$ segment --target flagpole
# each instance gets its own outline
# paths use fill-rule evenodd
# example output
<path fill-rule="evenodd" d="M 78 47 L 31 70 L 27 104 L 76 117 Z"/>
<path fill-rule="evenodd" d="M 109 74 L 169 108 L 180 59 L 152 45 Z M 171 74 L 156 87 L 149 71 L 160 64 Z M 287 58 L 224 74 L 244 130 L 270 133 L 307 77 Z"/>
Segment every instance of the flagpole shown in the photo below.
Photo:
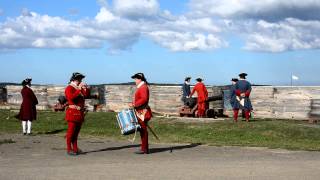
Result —
<path fill-rule="evenodd" d="M 291 78 L 290 76 L 291 82 L 291 88 L 293 84 L 293 79 L 292 81 L 293 77 L 292 79 L 293 75 L 292 77 L 293 74 L 291 72 Z"/>

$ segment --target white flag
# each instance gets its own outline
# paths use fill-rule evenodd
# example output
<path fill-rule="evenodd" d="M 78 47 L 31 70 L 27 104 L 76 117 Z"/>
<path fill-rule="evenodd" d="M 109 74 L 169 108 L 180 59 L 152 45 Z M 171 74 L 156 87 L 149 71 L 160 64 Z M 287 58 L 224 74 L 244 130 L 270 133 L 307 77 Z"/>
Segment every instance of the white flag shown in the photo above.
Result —
<path fill-rule="evenodd" d="M 292 79 L 294 80 L 298 80 L 300 78 L 298 76 L 292 75 Z"/>

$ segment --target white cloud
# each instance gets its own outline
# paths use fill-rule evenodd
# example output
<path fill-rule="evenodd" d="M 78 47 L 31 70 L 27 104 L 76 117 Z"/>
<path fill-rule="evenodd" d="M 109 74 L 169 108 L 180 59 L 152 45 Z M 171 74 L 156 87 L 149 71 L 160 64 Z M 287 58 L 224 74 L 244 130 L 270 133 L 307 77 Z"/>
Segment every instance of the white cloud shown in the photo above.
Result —
<path fill-rule="evenodd" d="M 230 0 L 226 1 L 222 0 L 191 0 L 189 4 L 194 14 L 202 16 L 218 16 L 226 18 L 250 18 L 255 19 L 276 20 L 288 18 L 309 19 L 320 19 L 320 14 L 318 13 L 320 8 L 320 1 L 314 0 L 272 0 L 257 1 L 251 0 Z"/>
<path fill-rule="evenodd" d="M 246 42 L 244 49 L 252 51 L 279 52 L 306 49 L 319 49 L 320 47 L 319 43 L 320 35 L 319 31 L 320 17 L 320 1 L 310 0 L 306 0 L 302 1 L 298 0 L 267 0 L 263 1 L 243 0 L 231 0 L 227 1 L 219 0 L 190 0 L 189 5 L 191 10 L 189 13 L 192 17 L 205 18 L 209 17 L 221 20 L 225 22 L 225 26 L 221 28 L 223 32 L 227 32 L 234 35 L 243 37 Z"/>
<path fill-rule="evenodd" d="M 243 37 L 246 43 L 244 49 L 253 51 L 279 52 L 303 49 L 320 49 L 320 14 L 317 20 L 318 12 L 311 18 L 310 13 L 315 9 L 320 10 L 320 2 L 308 0 L 303 1 L 291 0 L 286 1 L 282 0 L 251 1 L 247 0 L 228 1 L 216 0 L 209 1 L 199 0 L 190 0 L 191 11 L 180 15 L 174 15 L 168 10 L 161 11 L 157 0 L 114 0 L 110 8 L 105 0 L 97 0 L 101 7 L 95 17 L 76 20 L 68 20 L 64 18 L 38 14 L 27 9 L 22 9 L 22 15 L 14 18 L 8 18 L 0 24 L 0 50 L 31 48 L 102 48 L 106 43 L 109 52 L 116 52 L 129 49 L 141 38 L 148 38 L 161 46 L 173 51 L 207 51 L 228 46 L 228 42 L 222 38 L 222 34 Z M 300 13 L 302 9 L 310 9 L 305 13 Z M 269 14 L 274 18 L 263 18 Z M 295 17 L 286 17 L 293 13 Z M 296 11 L 291 10 L 296 7 Z"/>
<path fill-rule="evenodd" d="M 169 11 L 159 12 L 159 4 L 154 0 L 139 0 L 135 4 L 123 1 L 114 1 L 114 7 L 108 8 L 105 4 L 93 19 L 86 18 L 81 20 L 74 21 L 65 19 L 61 17 L 55 17 L 47 15 L 42 15 L 26 10 L 22 15 L 15 18 L 9 18 L 4 22 L 0 24 L 0 49 L 44 48 L 102 48 L 106 43 L 108 50 L 112 53 L 128 49 L 141 38 L 150 38 L 156 43 L 173 51 L 210 50 L 227 45 L 217 34 L 221 32 L 221 28 L 210 18 L 195 18 L 184 16 L 174 16 Z M 138 14 L 144 11 L 143 18 Z M 172 42 L 169 38 L 175 38 Z M 103 4 L 103 0 L 99 2 Z M 145 18 L 153 16 L 153 18 Z"/>
<path fill-rule="evenodd" d="M 247 41 L 244 49 L 251 50 L 259 51 L 276 52 L 280 52 L 293 50 L 306 49 L 320 49 L 320 21 L 306 21 L 290 18 L 281 21 L 276 23 L 272 23 L 261 20 L 253 24 L 252 27 L 247 35 Z"/>
<path fill-rule="evenodd" d="M 95 18 L 98 22 L 99 23 L 107 22 L 115 20 L 116 18 L 109 10 L 103 7 L 100 10 L 100 11 L 96 16 Z"/>
<path fill-rule="evenodd" d="M 103 42 L 107 42 L 110 47 L 115 47 L 119 49 L 126 49 L 131 46 L 133 42 L 132 39 L 137 39 L 134 37 L 139 36 L 135 29 L 136 24 L 123 20 L 116 22 L 116 18 L 112 18 L 112 16 L 106 16 L 102 17 L 98 15 L 104 14 L 105 16 L 107 11 L 102 8 L 95 19 L 91 20 L 70 21 L 57 17 L 53 17 L 46 15 L 40 15 L 31 11 L 29 16 L 20 16 L 14 19 L 10 18 L 0 25 L 0 49 L 41 48 L 98 48 L 103 46 Z M 125 38 L 131 39 L 126 43 L 120 43 L 121 47 L 116 39 L 127 39 Z M 121 27 L 120 25 L 125 25 L 125 27 Z"/>
<path fill-rule="evenodd" d="M 123 16 L 129 18 L 149 18 L 158 15 L 159 11 L 159 4 L 157 0 L 114 0 L 113 2 L 113 6 L 115 13 L 119 15 L 119 16 Z"/>
<path fill-rule="evenodd" d="M 153 32 L 150 32 L 149 35 L 154 41 L 158 43 L 164 47 L 169 49 L 173 51 L 183 51 L 202 50 L 211 50 L 225 46 L 226 46 L 226 42 L 211 34 L 207 35 L 201 34 L 186 33 L 182 33 L 170 31 L 157 31 Z"/>

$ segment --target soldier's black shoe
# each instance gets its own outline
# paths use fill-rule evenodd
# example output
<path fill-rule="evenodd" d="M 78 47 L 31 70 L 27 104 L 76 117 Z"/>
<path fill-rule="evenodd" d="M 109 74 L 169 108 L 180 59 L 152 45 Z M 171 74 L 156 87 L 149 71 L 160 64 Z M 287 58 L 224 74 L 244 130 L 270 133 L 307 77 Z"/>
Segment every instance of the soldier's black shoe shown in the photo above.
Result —
<path fill-rule="evenodd" d="M 23 133 L 23 135 L 27 135 L 27 133 Z"/>
<path fill-rule="evenodd" d="M 77 155 L 86 154 L 86 152 L 84 152 L 80 149 L 78 147 L 78 149 L 77 153 L 76 151 Z"/>
<path fill-rule="evenodd" d="M 78 153 L 71 151 L 66 153 L 70 156 L 77 156 L 78 154 Z"/>
<path fill-rule="evenodd" d="M 146 151 L 138 151 L 134 153 L 137 154 L 149 154 L 149 152 L 148 151 L 144 152 Z"/>

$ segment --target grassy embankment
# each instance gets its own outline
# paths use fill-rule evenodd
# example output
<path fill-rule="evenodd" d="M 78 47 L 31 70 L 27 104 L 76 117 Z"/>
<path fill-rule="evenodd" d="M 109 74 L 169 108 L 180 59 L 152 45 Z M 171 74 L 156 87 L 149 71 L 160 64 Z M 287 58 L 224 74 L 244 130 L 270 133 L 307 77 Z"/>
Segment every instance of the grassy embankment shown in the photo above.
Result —
<path fill-rule="evenodd" d="M 313 150 L 320 151 L 320 125 L 310 125 L 303 121 L 281 120 L 254 120 L 249 123 L 244 122 L 234 123 L 229 119 L 223 121 L 208 123 L 195 122 L 189 123 L 178 122 L 173 119 L 153 118 L 149 125 L 156 131 L 162 142 L 169 143 L 198 143 L 219 146 L 253 146 L 258 147 L 281 148 L 295 150 Z M 109 138 L 117 140 L 125 140 L 133 136 L 122 136 L 119 129 L 114 113 L 96 112 L 98 113 L 88 113 L 86 120 L 81 131 L 81 136 L 96 136 Z M 64 120 L 64 113 L 44 112 L 38 112 L 38 120 L 33 123 L 33 134 L 64 134 L 67 126 Z M 9 110 L 0 110 L 0 133 L 20 133 L 21 129 L 21 125 L 19 121 L 14 118 L 14 113 L 11 113 L 9 119 L 7 119 Z M 156 143 L 150 132 L 150 141 Z"/>

